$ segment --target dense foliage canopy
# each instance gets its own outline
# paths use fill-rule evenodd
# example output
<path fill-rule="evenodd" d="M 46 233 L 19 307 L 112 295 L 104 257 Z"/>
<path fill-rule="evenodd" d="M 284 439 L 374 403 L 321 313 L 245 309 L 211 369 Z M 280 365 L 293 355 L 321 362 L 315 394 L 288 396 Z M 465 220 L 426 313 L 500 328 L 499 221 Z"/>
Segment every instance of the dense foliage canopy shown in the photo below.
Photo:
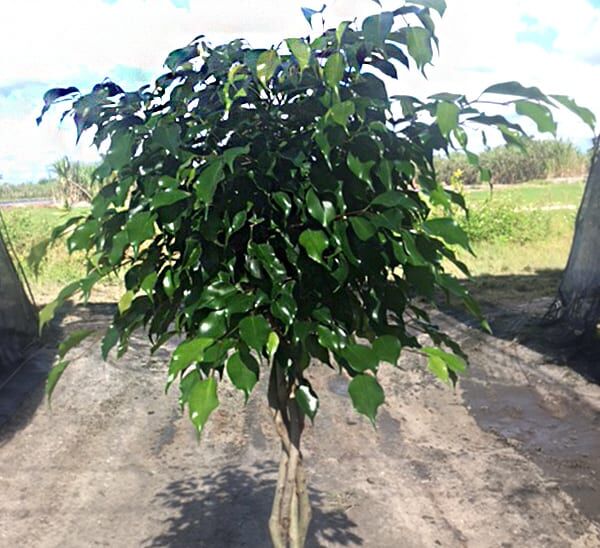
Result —
<path fill-rule="evenodd" d="M 47 91 L 43 114 L 55 101 L 73 100 L 65 115 L 72 115 L 79 133 L 94 128 L 96 146 L 109 145 L 97 176 L 114 178 L 94 198 L 89 216 L 72 220 L 53 235 L 68 233 L 68 249 L 87 252 L 89 276 L 68 286 L 41 315 L 44 323 L 64 300 L 79 291 L 86 297 L 99 279 L 116 271 L 124 275 L 125 291 L 102 346 L 105 357 L 114 346 L 123 355 L 131 332 L 143 326 L 157 349 L 175 335 L 184 337 L 171 358 L 168 383 L 181 380 L 182 399 L 199 431 L 218 403 L 217 385 L 225 370 L 234 385 L 249 395 L 260 376 L 258 358 L 269 358 L 286 373 L 304 413 L 313 418 L 318 400 L 304 374 L 312 358 L 346 371 L 351 378 L 348 391 L 357 410 L 372 419 L 385 396 L 375 377 L 381 361 L 396 363 L 402 348 L 422 346 L 416 334 L 424 331 L 438 347 L 445 344 L 453 354 L 432 347 L 425 349 L 433 373 L 448 381 L 465 368 L 459 348 L 432 323 L 422 304 L 433 300 L 436 289 L 455 295 L 476 315 L 480 314 L 472 298 L 445 269 L 450 262 L 467 272 L 452 248 L 457 245 L 469 248 L 466 236 L 450 216 L 431 218 L 432 207 L 441 207 L 450 215 L 452 202 L 463 207 L 462 196 L 440 186 L 434 170 L 434 152 L 467 147 L 467 134 L 461 125 L 496 126 L 509 142 L 519 143 L 520 126 L 498 115 L 486 116 L 462 95 L 441 93 L 424 102 L 408 95 L 389 96 L 381 76 L 397 78 L 399 69 L 415 66 L 422 70 L 431 61 L 436 40 L 431 8 L 443 14 L 444 1 L 411 1 L 398 9 L 370 16 L 360 25 L 347 21 L 313 39 L 293 38 L 272 49 L 254 49 L 241 39 L 212 48 L 201 36 L 167 56 L 167 71 L 153 86 L 130 92 L 107 80 L 83 96 L 75 87 Z M 540 130 L 555 131 L 548 98 L 537 89 L 510 82 L 488 88 L 487 94 L 514 95 L 516 111 L 535 120 Z M 568 98 L 556 96 L 557 101 L 580 111 Z M 67 363 L 63 361 L 51 378 L 50 388 Z M 303 10 L 309 22 L 316 12 Z M 67 340 L 61 356 L 73 345 Z M 478 157 L 467 151 L 475 165 Z"/>

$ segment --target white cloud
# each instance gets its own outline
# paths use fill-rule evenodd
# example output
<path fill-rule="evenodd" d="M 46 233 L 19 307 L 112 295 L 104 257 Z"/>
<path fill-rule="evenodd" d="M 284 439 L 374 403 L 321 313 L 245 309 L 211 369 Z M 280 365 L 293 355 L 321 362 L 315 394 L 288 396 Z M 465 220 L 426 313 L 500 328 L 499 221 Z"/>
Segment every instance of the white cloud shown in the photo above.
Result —
<path fill-rule="evenodd" d="M 113 74 L 117 65 L 137 67 L 157 76 L 167 52 L 183 45 L 197 34 L 204 33 L 216 43 L 243 36 L 257 46 L 267 46 L 289 36 L 305 35 L 309 30 L 300 12 L 300 6 L 321 7 L 319 0 L 190 0 L 190 10 L 176 8 L 169 0 L 118 0 L 114 5 L 98 0 L 21 0 L 5 5 L 0 29 L 0 50 L 7 53 L 0 60 L 0 88 L 23 82 L 41 81 L 47 86 L 76 84 L 94 77 Z M 568 5 L 558 0 L 505 0 L 501 2 L 484 2 L 480 0 L 448 0 L 448 11 L 439 25 L 441 56 L 428 71 L 429 80 L 402 72 L 400 82 L 392 84 L 393 90 L 420 96 L 443 90 L 477 94 L 488 85 L 503 80 L 519 80 L 525 85 L 537 85 L 547 92 L 570 95 L 600 115 L 600 96 L 597 92 L 600 73 L 600 11 L 584 0 L 571 0 Z M 0 94 L 0 173 L 12 179 L 37 177 L 48 163 L 66 153 L 81 157 L 93 157 L 90 151 L 81 147 L 75 151 L 71 131 L 56 129 L 55 119 L 49 118 L 39 129 L 32 123 L 40 106 L 39 89 L 23 102 L 19 111 L 7 113 L 7 98 Z M 536 17 L 541 27 L 555 28 L 557 35 L 552 52 L 541 47 L 517 42 L 517 33 L 525 28 L 523 16 Z M 359 17 L 378 9 L 373 0 L 334 0 L 329 2 L 328 19 L 333 25 L 343 18 Z M 560 135 L 578 142 L 589 137 L 589 130 L 572 116 L 560 113 Z M 385 2 L 388 7 L 397 7 L 398 1 Z"/>

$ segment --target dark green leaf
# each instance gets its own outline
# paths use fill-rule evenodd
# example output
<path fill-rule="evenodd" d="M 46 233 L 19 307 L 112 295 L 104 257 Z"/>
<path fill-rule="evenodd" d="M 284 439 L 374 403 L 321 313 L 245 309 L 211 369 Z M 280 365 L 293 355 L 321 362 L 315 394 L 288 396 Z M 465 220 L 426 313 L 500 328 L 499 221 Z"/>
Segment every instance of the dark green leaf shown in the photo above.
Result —
<path fill-rule="evenodd" d="M 319 407 L 319 400 L 317 395 L 308 382 L 304 380 L 297 388 L 295 392 L 295 397 L 302 412 L 312 420 L 313 422 Z"/>
<path fill-rule="evenodd" d="M 380 361 L 384 361 L 394 365 L 396 365 L 400 356 L 401 348 L 401 343 L 396 337 L 389 335 L 384 335 L 377 338 L 372 345 L 374 351 Z"/>
<path fill-rule="evenodd" d="M 191 195 L 187 192 L 182 190 L 176 189 L 160 192 L 152 198 L 152 208 L 158 208 L 168 206 L 178 202 L 187 198 Z"/>
<path fill-rule="evenodd" d="M 354 407 L 356 411 L 368 417 L 374 426 L 378 407 L 383 404 L 385 400 L 383 390 L 375 378 L 372 376 L 364 374 L 359 374 L 351 380 L 348 387 L 348 391 Z"/>
<path fill-rule="evenodd" d="M 211 377 L 195 383 L 190 389 L 187 401 L 189 409 L 189 414 L 192 422 L 195 426 L 199 434 L 200 434 L 211 413 L 218 407 L 219 403 L 217 392 L 217 380 L 213 377 Z"/>
<path fill-rule="evenodd" d="M 348 361 L 353 370 L 361 373 L 367 370 L 376 370 L 378 365 L 379 359 L 377 355 L 373 349 L 367 346 L 353 343 L 351 343 L 340 352 L 341 356 Z"/>
<path fill-rule="evenodd" d="M 515 96 L 539 101 L 547 103 L 551 105 L 552 103 L 549 98 L 536 87 L 524 87 L 518 82 L 514 81 L 510 81 L 493 85 L 485 89 L 483 93 L 490 93 Z"/>
<path fill-rule="evenodd" d="M 391 12 L 384 12 L 379 14 L 373 15 L 366 18 L 363 23 L 362 28 L 364 34 L 365 40 L 374 44 L 374 45 L 382 47 L 392 28 L 394 17 Z"/>
<path fill-rule="evenodd" d="M 140 212 L 133 215 L 126 224 L 127 235 L 130 243 L 134 244 L 138 244 L 153 237 L 155 232 L 154 226 L 155 218 L 154 214 L 147 212 Z"/>
<path fill-rule="evenodd" d="M 261 314 L 246 317 L 239 322 L 239 334 L 243 341 L 249 346 L 258 352 L 262 351 L 268 339 L 269 334 L 271 330 L 269 323 Z"/>
<path fill-rule="evenodd" d="M 351 217 L 350 222 L 354 231 L 361 240 L 366 241 L 370 239 L 376 233 L 376 229 L 371 222 L 366 219 L 362 217 Z"/>
<path fill-rule="evenodd" d="M 247 352 L 236 352 L 227 360 L 227 373 L 235 387 L 244 392 L 246 401 L 249 395 L 258 381 L 259 373 L 259 366 L 257 361 Z"/>
<path fill-rule="evenodd" d="M 344 127 L 347 126 L 350 118 L 355 112 L 355 104 L 351 101 L 345 101 L 336 104 L 329 110 L 328 114 L 336 123 Z"/>
<path fill-rule="evenodd" d="M 415 201 L 404 193 L 400 191 L 387 191 L 377 196 L 371 203 L 373 205 L 381 205 L 387 207 L 401 207 L 405 209 L 415 209 L 418 207 Z"/>
<path fill-rule="evenodd" d="M 438 218 L 427 220 L 423 225 L 426 232 L 433 236 L 436 236 L 441 238 L 451 245 L 455 244 L 459 245 L 465 249 L 471 251 L 471 248 L 469 243 L 467 234 L 464 231 L 453 219 L 447 218 Z"/>
<path fill-rule="evenodd" d="M 227 166 L 228 166 L 231 173 L 234 173 L 234 163 L 237 158 L 244 155 L 248 154 L 250 150 L 249 145 L 244 147 L 235 147 L 227 149 L 223 153 L 223 159 Z"/>
<path fill-rule="evenodd" d="M 224 179 L 224 173 L 223 162 L 221 159 L 217 159 L 209 164 L 199 175 L 196 185 L 196 195 L 200 201 L 208 205 L 211 203 L 218 183 Z"/>
<path fill-rule="evenodd" d="M 199 324 L 197 329 L 199 336 L 216 339 L 224 335 L 227 329 L 225 311 L 216 311 L 208 314 Z"/>
<path fill-rule="evenodd" d="M 320 230 L 306 230 L 299 236 L 299 242 L 306 251 L 310 258 L 319 263 L 323 264 L 323 259 L 322 254 L 328 246 L 328 239 L 324 232 Z"/>

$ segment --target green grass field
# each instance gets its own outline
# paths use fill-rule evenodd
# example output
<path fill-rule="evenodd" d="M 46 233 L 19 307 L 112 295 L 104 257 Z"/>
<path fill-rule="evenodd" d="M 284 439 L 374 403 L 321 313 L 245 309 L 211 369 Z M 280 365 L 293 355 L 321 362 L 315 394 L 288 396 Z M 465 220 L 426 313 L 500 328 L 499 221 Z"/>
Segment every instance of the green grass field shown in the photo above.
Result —
<path fill-rule="evenodd" d="M 465 190 L 465 198 L 471 211 L 470 220 L 463 218 L 461 223 L 470 235 L 476 256 L 461 251 L 460 255 L 469 267 L 474 277 L 486 278 L 490 276 L 527 275 L 548 271 L 561 271 L 565 266 L 571 243 L 577 209 L 583 193 L 584 183 L 553 183 L 533 182 L 507 187 L 495 187 L 492 193 L 488 190 Z M 61 287 L 84 273 L 83 259 L 80 254 L 69 257 L 64 246 L 58 245 L 52 248 L 43 264 L 39 278 L 35 278 L 26 265 L 26 258 L 32 246 L 48 236 L 52 228 L 83 211 L 75 209 L 69 211 L 48 207 L 26 208 L 3 209 L 2 214 L 8 226 L 9 236 L 30 280 L 36 298 L 43 303 L 53 298 Z M 100 296 L 118 298 L 116 282 L 102 285 Z"/>
<path fill-rule="evenodd" d="M 465 197 L 473 219 L 465 225 L 472 239 L 476 258 L 465 253 L 461 255 L 474 276 L 486 275 L 525 274 L 548 270 L 562 270 L 566 264 L 573 234 L 577 210 L 583 194 L 584 183 L 544 183 L 534 182 L 507 187 L 497 187 L 491 192 L 487 190 L 465 191 Z"/>

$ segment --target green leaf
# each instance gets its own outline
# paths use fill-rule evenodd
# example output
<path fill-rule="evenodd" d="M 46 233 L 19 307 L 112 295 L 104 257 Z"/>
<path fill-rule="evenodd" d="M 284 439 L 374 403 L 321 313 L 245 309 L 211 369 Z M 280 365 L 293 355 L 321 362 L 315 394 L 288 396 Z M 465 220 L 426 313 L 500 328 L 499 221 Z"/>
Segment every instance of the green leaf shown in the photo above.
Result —
<path fill-rule="evenodd" d="M 433 57 L 433 52 L 431 44 L 432 35 L 427 29 L 420 27 L 408 27 L 406 31 L 408 51 L 415 61 L 418 67 L 422 69 L 426 64 L 430 63 Z"/>
<path fill-rule="evenodd" d="M 336 42 L 337 40 L 338 45 L 341 45 L 343 37 L 349 25 L 349 21 L 342 21 L 338 26 L 336 30 Z"/>
<path fill-rule="evenodd" d="M 549 98 L 536 87 L 524 87 L 518 82 L 514 81 L 510 81 L 493 85 L 485 89 L 483 93 L 490 93 L 515 96 L 536 100 L 552 105 L 552 103 Z"/>
<path fill-rule="evenodd" d="M 410 3 L 424 6 L 430 8 L 434 9 L 442 16 L 443 16 L 447 7 L 445 0 L 410 0 Z"/>
<path fill-rule="evenodd" d="M 226 321 L 226 311 L 216 311 L 210 313 L 198 324 L 197 333 L 203 337 L 214 339 L 219 338 L 225 334 L 227 330 Z"/>
<path fill-rule="evenodd" d="M 56 311 L 60 304 L 62 304 L 58 300 L 54 300 L 45 306 L 41 309 L 38 316 L 39 320 L 39 331 L 41 335 L 43 327 L 53 319 Z"/>
<path fill-rule="evenodd" d="M 335 217 L 336 214 L 335 209 L 332 203 L 327 201 L 322 203 L 312 189 L 309 189 L 306 195 L 306 201 L 309 214 L 323 226 L 327 227 Z"/>
<path fill-rule="evenodd" d="M 259 314 L 246 317 L 239 322 L 239 332 L 242 339 L 247 345 L 259 352 L 261 352 L 267 342 L 271 329 L 269 323 L 264 317 L 265 316 Z"/>
<path fill-rule="evenodd" d="M 115 134 L 111 139 L 111 144 L 106 156 L 106 159 L 108 163 L 113 170 L 118 170 L 127 164 L 132 159 L 133 134 L 128 132 Z"/>
<path fill-rule="evenodd" d="M 267 341 L 266 346 L 267 354 L 271 360 L 279 348 L 280 340 L 279 336 L 273 330 L 269 335 Z"/>
<path fill-rule="evenodd" d="M 344 77 L 345 67 L 345 61 L 343 55 L 339 52 L 335 52 L 328 58 L 324 68 L 324 74 L 325 82 L 331 87 L 337 87 Z"/>
<path fill-rule="evenodd" d="M 428 234 L 441 238 L 449 244 L 455 244 L 459 245 L 465 249 L 472 252 L 467 235 L 461 227 L 451 218 L 438 218 L 434 219 L 429 219 L 423 223 L 423 227 Z"/>
<path fill-rule="evenodd" d="M 287 45 L 293 55 L 297 61 L 301 71 L 305 69 L 309 66 L 311 54 L 311 49 L 309 45 L 302 39 L 295 38 L 291 38 L 286 40 Z"/>
<path fill-rule="evenodd" d="M 169 366 L 166 390 L 168 389 L 178 374 L 194 363 L 202 361 L 204 355 L 204 351 L 214 343 L 214 339 L 201 337 L 187 340 L 179 344 L 173 353 L 171 359 Z"/>
<path fill-rule="evenodd" d="M 365 19 L 362 26 L 362 30 L 364 34 L 365 40 L 377 46 L 382 47 L 391 30 L 394 19 L 393 13 L 389 12 L 384 12 L 382 13 L 370 16 Z"/>
<path fill-rule="evenodd" d="M 288 217 L 291 211 L 292 207 L 292 202 L 289 196 L 284 192 L 276 192 L 271 196 L 277 205 L 283 212 L 285 217 Z"/>
<path fill-rule="evenodd" d="M 444 382 L 449 383 L 450 381 L 450 377 L 447 366 L 446 362 L 441 358 L 437 356 L 428 356 L 428 367 L 431 372 L 437 377 Z"/>
<path fill-rule="evenodd" d="M 258 381 L 259 375 L 259 367 L 258 363 L 250 353 L 235 352 L 228 360 L 226 367 L 227 373 L 231 381 L 235 387 L 244 392 L 246 402 L 249 395 Z"/>
<path fill-rule="evenodd" d="M 45 392 L 48 399 L 50 401 L 54 390 L 59 380 L 66 369 L 70 363 L 69 361 L 65 361 L 63 360 L 54 365 L 50 371 L 46 383 Z"/>
<path fill-rule="evenodd" d="M 319 344 L 324 347 L 334 352 L 338 352 L 342 350 L 345 346 L 345 342 L 341 336 L 337 333 L 333 331 L 322 325 L 317 325 L 317 335 Z"/>
<path fill-rule="evenodd" d="M 338 124 L 344 127 L 347 127 L 350 117 L 355 114 L 355 106 L 353 101 L 348 100 L 336 104 L 328 111 L 328 115 Z"/>
<path fill-rule="evenodd" d="M 168 206 L 183 200 L 189 197 L 191 195 L 187 192 L 182 190 L 176 189 L 171 190 L 159 191 L 152 199 L 152 208 L 158 208 Z"/>
<path fill-rule="evenodd" d="M 379 361 L 378 357 L 374 350 L 368 346 L 352 343 L 341 350 L 340 355 L 347 360 L 352 369 L 360 373 L 364 372 L 366 370 L 371 370 L 376 371 Z"/>
<path fill-rule="evenodd" d="M 555 135 L 557 127 L 551 112 L 546 106 L 524 100 L 516 101 L 516 112 L 521 115 L 527 116 L 536 123 L 538 131 L 551 133 Z"/>
<path fill-rule="evenodd" d="M 297 388 L 295 392 L 295 397 L 298 404 L 303 413 L 310 418 L 311 422 L 313 422 L 319 407 L 319 400 L 317 395 L 312 388 L 308 381 L 304 380 Z"/>
<path fill-rule="evenodd" d="M 365 182 L 372 188 L 371 171 L 372 167 L 375 165 L 375 161 L 362 162 L 359 158 L 355 156 L 351 153 L 348 153 L 347 160 L 347 164 L 351 171 L 361 180 Z"/>
<path fill-rule="evenodd" d="M 442 360 L 450 370 L 458 374 L 466 373 L 467 365 L 464 359 L 454 354 L 443 351 L 441 349 L 434 347 L 425 347 L 420 350 L 431 357 L 436 357 Z"/>
<path fill-rule="evenodd" d="M 289 327 L 294 322 L 298 307 L 291 291 L 283 291 L 271 305 L 271 313 L 287 327 Z"/>
<path fill-rule="evenodd" d="M 123 294 L 118 303 L 118 310 L 120 314 L 123 314 L 130 308 L 135 295 L 134 291 L 128 291 Z"/>
<path fill-rule="evenodd" d="M 173 297 L 176 291 L 177 287 L 172 271 L 168 270 L 165 274 L 162 281 L 162 285 L 166 295 L 170 299 Z"/>
<path fill-rule="evenodd" d="M 364 374 L 359 374 L 351 380 L 348 387 L 348 391 L 354 407 L 356 411 L 368 417 L 374 426 L 378 407 L 384 403 L 385 399 L 383 390 L 375 378 L 372 376 Z"/>
<path fill-rule="evenodd" d="M 384 361 L 394 365 L 396 365 L 400 356 L 401 348 L 401 343 L 396 337 L 389 335 L 383 335 L 375 340 L 372 345 L 374 351 L 380 361 Z"/>
<path fill-rule="evenodd" d="M 417 209 L 418 207 L 417 203 L 405 193 L 401 191 L 392 191 L 394 190 L 382 193 L 372 200 L 371 205 L 381 205 L 387 207 L 401 207 L 405 209 Z"/>
<path fill-rule="evenodd" d="M 592 111 L 584 107 L 579 106 L 575 101 L 567 96 L 563 95 L 551 95 L 551 98 L 555 100 L 578 116 L 578 117 L 594 131 L 596 123 L 596 117 Z"/>
<path fill-rule="evenodd" d="M 196 185 L 196 195 L 200 201 L 208 205 L 211 204 L 215 193 L 217 184 L 224 179 L 224 171 L 223 160 L 219 158 L 219 159 L 212 161 L 208 166 L 203 169 L 198 178 Z"/>
<path fill-rule="evenodd" d="M 46 255 L 47 250 L 51 242 L 50 238 L 40 241 L 32 247 L 27 258 L 27 263 L 32 270 L 36 278 L 39 274 L 40 265 L 42 261 Z"/>
<path fill-rule="evenodd" d="M 317 263 L 324 264 L 322 254 L 328 246 L 328 239 L 324 232 L 320 230 L 306 230 L 299 236 L 299 242 L 306 251 L 309 257 Z"/>
<path fill-rule="evenodd" d="M 154 135 L 153 134 L 154 141 L 162 147 L 170 152 L 173 156 L 177 157 L 178 151 L 181 144 L 180 129 L 179 125 L 175 123 L 164 123 L 155 128 Z"/>
<path fill-rule="evenodd" d="M 350 222 L 354 231 L 357 235 L 362 241 L 366 241 L 376 234 L 376 229 L 371 222 L 364 218 L 354 216 L 356 217 L 350 217 Z"/>
<path fill-rule="evenodd" d="M 120 335 L 118 330 L 112 325 L 106 332 L 102 340 L 101 346 L 101 350 L 102 360 L 106 361 L 110 351 L 119 341 Z"/>
<path fill-rule="evenodd" d="M 68 336 L 59 346 L 58 351 L 59 359 L 63 359 L 69 351 L 95 332 L 94 330 L 88 329 L 84 329 L 75 331 Z"/>
<path fill-rule="evenodd" d="M 438 103 L 436 111 L 436 120 L 441 132 L 447 138 L 450 132 L 458 128 L 459 114 L 459 108 L 453 103 L 443 101 Z"/>
<path fill-rule="evenodd" d="M 250 152 L 250 148 L 248 145 L 243 147 L 233 147 L 226 150 L 222 153 L 223 160 L 229 168 L 230 172 L 234 174 L 234 163 L 237 158 L 241 156 L 246 155 Z"/>
<path fill-rule="evenodd" d="M 264 85 L 266 86 L 268 82 L 273 76 L 277 68 L 281 62 L 280 58 L 276 51 L 272 50 L 267 50 L 258 57 L 256 71 L 258 80 Z"/>
<path fill-rule="evenodd" d="M 219 402 L 217 394 L 217 382 L 214 377 L 210 377 L 194 384 L 190 389 L 187 401 L 189 409 L 189 414 L 192 422 L 200 435 L 210 415 L 218 406 Z"/>
<path fill-rule="evenodd" d="M 127 235 L 131 244 L 138 244 L 153 237 L 155 233 L 154 224 L 156 218 L 155 215 L 149 212 L 140 212 L 133 215 L 126 224 Z"/>

